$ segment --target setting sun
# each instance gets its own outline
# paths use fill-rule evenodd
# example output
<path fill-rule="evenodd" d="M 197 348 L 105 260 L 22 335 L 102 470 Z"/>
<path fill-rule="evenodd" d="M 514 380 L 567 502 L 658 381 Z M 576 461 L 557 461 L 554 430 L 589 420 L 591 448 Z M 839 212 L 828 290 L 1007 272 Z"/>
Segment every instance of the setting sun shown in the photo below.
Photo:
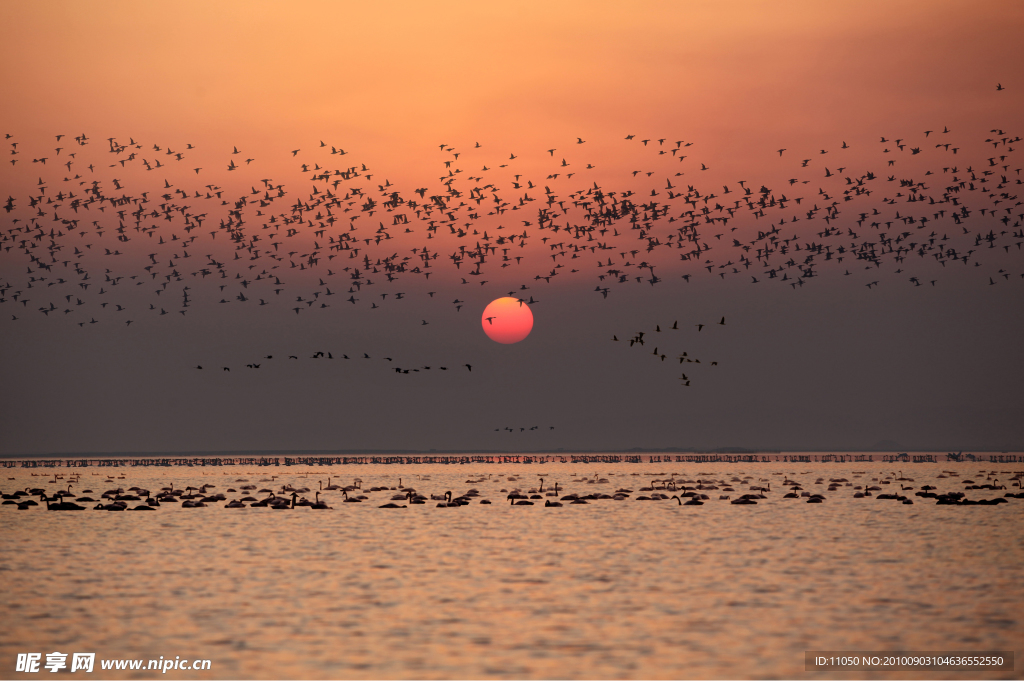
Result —
<path fill-rule="evenodd" d="M 526 338 L 531 332 L 533 325 L 533 316 L 528 304 L 523 301 L 513 297 L 502 297 L 491 302 L 485 309 L 482 315 L 481 323 L 484 331 L 489 338 L 499 343 L 508 344 L 516 343 Z"/>

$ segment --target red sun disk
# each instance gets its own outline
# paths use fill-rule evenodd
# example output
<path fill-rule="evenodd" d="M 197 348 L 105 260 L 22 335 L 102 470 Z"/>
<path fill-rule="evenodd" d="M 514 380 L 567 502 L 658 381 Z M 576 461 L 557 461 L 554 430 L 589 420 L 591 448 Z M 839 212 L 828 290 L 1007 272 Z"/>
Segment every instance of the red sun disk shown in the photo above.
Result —
<path fill-rule="evenodd" d="M 491 302 L 484 310 L 481 320 L 482 327 L 486 335 L 494 341 L 505 344 L 512 344 L 523 340 L 529 335 L 533 327 L 533 313 L 525 302 L 513 297 L 502 297 Z"/>

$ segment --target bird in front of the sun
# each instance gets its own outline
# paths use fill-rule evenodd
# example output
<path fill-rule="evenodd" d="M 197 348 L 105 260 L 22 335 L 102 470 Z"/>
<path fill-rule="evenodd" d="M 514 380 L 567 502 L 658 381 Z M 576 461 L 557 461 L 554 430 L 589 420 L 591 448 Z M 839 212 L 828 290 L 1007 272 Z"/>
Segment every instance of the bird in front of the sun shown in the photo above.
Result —
<path fill-rule="evenodd" d="M 534 324 L 534 316 L 529 304 L 515 297 L 507 296 L 494 300 L 486 306 L 481 316 L 481 326 L 487 337 L 499 343 L 510 345 L 524 340 L 532 331 Z"/>

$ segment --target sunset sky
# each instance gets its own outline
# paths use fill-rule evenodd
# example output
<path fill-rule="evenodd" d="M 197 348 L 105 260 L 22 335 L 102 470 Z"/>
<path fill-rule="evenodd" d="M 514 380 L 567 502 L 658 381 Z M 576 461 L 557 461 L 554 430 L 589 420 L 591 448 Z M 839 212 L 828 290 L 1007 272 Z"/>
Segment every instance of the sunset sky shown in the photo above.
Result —
<path fill-rule="evenodd" d="M 0 180 L 5 201 L 0 248 L 0 453 L 378 449 L 517 450 L 662 447 L 860 450 L 888 440 L 892 449 L 1024 449 L 1021 339 L 1024 284 L 1020 135 L 1024 135 L 1024 5 L 1010 2 L 279 3 L 8 2 L 0 6 L 0 133 L 6 135 Z M 529 304 L 535 326 L 521 343 L 496 344 L 480 328 L 485 305 L 510 293 Z M 638 213 L 581 233 L 591 211 L 630 199 Z M 854 258 L 852 243 L 881 250 L 880 262 Z M 757 249 L 794 237 L 764 265 Z M 831 245 L 809 265 L 803 260 L 811 242 Z"/>

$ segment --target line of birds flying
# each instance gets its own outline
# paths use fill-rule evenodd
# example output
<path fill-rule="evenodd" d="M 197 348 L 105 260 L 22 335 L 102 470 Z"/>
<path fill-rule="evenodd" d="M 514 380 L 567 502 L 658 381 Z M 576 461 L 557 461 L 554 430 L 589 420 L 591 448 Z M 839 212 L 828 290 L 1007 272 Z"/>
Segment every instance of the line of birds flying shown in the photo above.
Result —
<path fill-rule="evenodd" d="M 349 360 L 353 358 L 367 360 L 374 359 L 367 353 L 353 353 L 352 357 L 344 353 L 338 353 L 336 357 L 333 351 L 316 351 L 311 355 L 304 355 L 291 354 L 282 356 L 278 355 L 278 359 L 292 360 L 309 359 L 315 360 L 322 359 L 332 360 L 336 359 Z M 416 368 L 403 368 L 393 364 L 394 358 L 387 356 L 382 356 L 378 359 L 392 363 L 389 368 L 399 374 L 418 373 L 422 371 L 430 371 L 434 365 L 421 365 Z M 252 361 L 244 365 L 245 368 L 257 370 L 262 368 L 267 361 L 275 361 L 275 354 L 261 356 L 260 361 Z M 469 363 L 462 363 L 459 367 L 464 367 L 471 372 L 474 366 Z M 436 365 L 437 370 L 448 371 L 448 366 Z M 232 367 L 220 365 L 220 370 L 229 372 Z M 197 370 L 204 370 L 204 366 L 200 364 L 193 368 Z"/>

